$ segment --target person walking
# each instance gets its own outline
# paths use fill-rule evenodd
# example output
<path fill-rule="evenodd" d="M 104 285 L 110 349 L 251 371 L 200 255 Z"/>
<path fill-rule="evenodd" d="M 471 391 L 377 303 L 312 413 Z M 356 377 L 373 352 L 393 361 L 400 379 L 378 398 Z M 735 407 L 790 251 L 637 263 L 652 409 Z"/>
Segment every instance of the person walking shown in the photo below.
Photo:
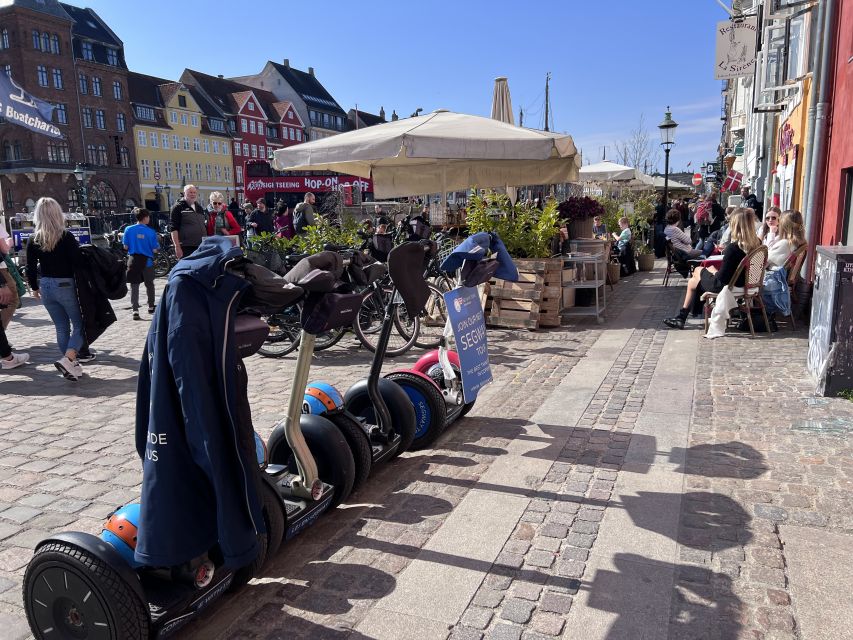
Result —
<path fill-rule="evenodd" d="M 159 243 L 157 233 L 149 226 L 150 214 L 148 210 L 143 208 L 134 208 L 134 214 L 138 223 L 127 228 L 124 233 L 122 243 L 129 256 L 127 276 L 127 281 L 130 286 L 132 314 L 133 320 L 141 320 L 139 312 L 139 283 L 145 283 L 149 315 L 155 312 L 155 298 L 153 256 L 159 249 Z"/>
<path fill-rule="evenodd" d="M 258 236 L 264 233 L 274 234 L 275 230 L 272 215 L 267 208 L 266 201 L 262 198 L 257 199 L 257 208 L 252 211 L 247 220 L 247 224 L 250 234 L 254 236 Z"/>
<path fill-rule="evenodd" d="M 16 368 L 28 362 L 30 356 L 26 353 L 17 353 L 13 352 L 8 340 L 3 326 L 0 322 L 0 366 L 3 370 Z M 11 304 L 13 299 L 10 287 L 5 280 L 0 283 L 0 308 Z"/>
<path fill-rule="evenodd" d="M 198 202 L 198 190 L 194 184 L 184 186 L 183 197 L 177 201 L 170 211 L 170 229 L 176 257 L 180 259 L 194 252 L 200 244 L 203 238 L 207 236 L 207 224 L 208 216 L 204 209 Z"/>
<path fill-rule="evenodd" d="M 309 192 L 305 194 L 303 202 L 298 204 L 295 208 L 294 213 L 294 229 L 296 234 L 303 235 L 306 231 L 307 227 L 316 225 L 316 219 L 314 206 L 316 199 L 315 195 Z"/>
<path fill-rule="evenodd" d="M 8 288 L 8 292 L 11 297 L 8 302 L 4 302 L 0 308 L 0 325 L 5 330 L 9 325 L 20 300 L 18 294 L 17 283 L 6 263 L 6 255 L 12 250 L 12 243 L 8 233 L 3 225 L 0 225 L 0 286 L 4 285 Z"/>
<path fill-rule="evenodd" d="M 27 261 L 26 274 L 35 299 L 41 299 L 55 326 L 58 346 L 63 356 L 54 364 L 66 379 L 77 381 L 83 374 L 82 367 L 77 359 L 77 354 L 83 344 L 83 320 L 75 286 L 75 271 L 81 264 L 81 254 L 78 241 L 66 228 L 64 217 L 59 203 L 52 198 L 41 197 L 36 204 L 34 212 L 34 232 L 27 246 Z M 39 267 L 42 275 L 39 280 Z"/>

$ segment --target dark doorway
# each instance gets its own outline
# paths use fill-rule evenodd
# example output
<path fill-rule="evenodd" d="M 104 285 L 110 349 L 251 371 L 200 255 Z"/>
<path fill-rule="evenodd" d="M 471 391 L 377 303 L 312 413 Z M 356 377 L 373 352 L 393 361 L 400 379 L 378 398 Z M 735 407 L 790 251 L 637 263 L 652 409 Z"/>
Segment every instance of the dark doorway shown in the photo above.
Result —
<path fill-rule="evenodd" d="M 844 205 L 842 223 L 842 232 L 841 243 L 845 246 L 853 242 L 853 168 L 848 168 L 844 174 L 846 183 Z"/>

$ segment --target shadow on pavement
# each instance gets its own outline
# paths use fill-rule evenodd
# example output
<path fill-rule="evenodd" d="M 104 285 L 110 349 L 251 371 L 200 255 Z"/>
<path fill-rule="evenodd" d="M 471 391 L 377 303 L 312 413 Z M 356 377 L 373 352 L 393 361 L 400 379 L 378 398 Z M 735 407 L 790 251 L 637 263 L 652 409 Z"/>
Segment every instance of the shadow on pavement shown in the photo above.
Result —
<path fill-rule="evenodd" d="M 770 468 L 763 454 L 750 445 L 735 441 L 725 443 L 695 445 L 686 449 L 673 447 L 671 459 L 683 459 L 682 463 L 677 470 L 683 474 L 720 478 L 732 478 L 748 480 L 755 479 L 765 474 Z"/>

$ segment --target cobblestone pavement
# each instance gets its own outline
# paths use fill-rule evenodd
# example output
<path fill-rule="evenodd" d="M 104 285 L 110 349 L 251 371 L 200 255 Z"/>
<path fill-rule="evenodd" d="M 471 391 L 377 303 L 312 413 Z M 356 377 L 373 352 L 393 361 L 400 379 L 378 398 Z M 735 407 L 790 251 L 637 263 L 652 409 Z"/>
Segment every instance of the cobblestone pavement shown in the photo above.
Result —
<path fill-rule="evenodd" d="M 853 404 L 814 398 L 805 369 L 805 334 L 784 331 L 768 340 L 735 335 L 711 342 L 697 338 L 697 326 L 674 337 L 659 321 L 677 306 L 681 287 L 660 288 L 660 274 L 635 276 L 609 291 L 607 324 L 582 323 L 542 333 L 490 330 L 490 354 L 496 381 L 484 390 L 473 411 L 430 448 L 376 468 L 367 484 L 344 505 L 286 546 L 259 579 L 184 633 L 192 638 L 526 638 L 802 638 L 796 600 L 792 599 L 781 526 L 792 525 L 845 534 L 853 533 L 851 510 Z M 98 343 L 99 360 L 86 367 L 87 378 L 75 386 L 57 376 L 52 364 L 53 330 L 43 309 L 29 302 L 9 332 L 13 344 L 29 351 L 38 364 L 0 374 L 0 397 L 5 423 L 0 429 L 0 623 L 10 638 L 27 637 L 20 596 L 21 575 L 35 543 L 50 532 L 67 529 L 97 532 L 104 517 L 118 504 L 137 497 L 141 475 L 133 444 L 135 374 L 148 322 L 132 322 L 127 311 Z M 403 618 L 390 632 L 366 625 L 390 598 L 405 598 L 414 572 L 427 565 L 437 601 L 448 591 L 471 591 L 457 612 L 412 632 Z M 522 502 L 491 557 L 467 549 L 463 536 L 442 547 L 437 541 L 454 526 L 452 516 L 479 494 L 486 495 L 498 513 L 504 501 Z M 292 358 L 247 360 L 255 427 L 265 436 L 285 408 Z M 688 387 L 683 446 L 664 447 L 673 424 L 649 422 L 665 391 L 660 385 L 679 349 L 672 339 L 683 339 L 696 374 L 680 382 Z M 369 356 L 346 337 L 342 345 L 318 355 L 313 375 L 344 388 L 366 374 Z M 532 417 L 560 400 L 586 365 L 603 368 L 576 416 L 551 412 L 544 421 Z M 618 522 L 669 540 L 671 555 L 610 547 Z M 519 445 L 529 447 L 523 455 L 543 473 L 524 473 L 519 483 L 493 481 Z M 608 615 L 606 627 L 580 626 L 580 608 Z M 677 478 L 677 490 L 653 490 L 658 477 Z M 452 581 L 460 570 L 477 578 L 469 587 Z M 646 573 L 637 580 L 631 569 L 639 563 Z M 465 524 L 472 531 L 483 526 L 474 518 Z M 638 619 L 653 631 L 641 635 Z"/>

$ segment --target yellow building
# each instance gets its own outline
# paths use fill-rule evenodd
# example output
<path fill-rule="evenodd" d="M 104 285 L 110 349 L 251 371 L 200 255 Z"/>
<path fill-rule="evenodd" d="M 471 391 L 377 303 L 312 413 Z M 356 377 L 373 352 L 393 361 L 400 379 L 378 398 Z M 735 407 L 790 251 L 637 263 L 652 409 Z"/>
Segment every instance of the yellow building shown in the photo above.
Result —
<path fill-rule="evenodd" d="M 142 201 L 150 211 L 166 211 L 181 197 L 184 184 L 195 184 L 199 191 L 199 200 L 206 206 L 210 192 L 220 191 L 229 202 L 235 192 L 231 136 L 227 133 L 226 118 L 194 87 L 146 75 L 130 72 L 128 78 L 129 93 L 134 115 L 133 130 Z"/>

